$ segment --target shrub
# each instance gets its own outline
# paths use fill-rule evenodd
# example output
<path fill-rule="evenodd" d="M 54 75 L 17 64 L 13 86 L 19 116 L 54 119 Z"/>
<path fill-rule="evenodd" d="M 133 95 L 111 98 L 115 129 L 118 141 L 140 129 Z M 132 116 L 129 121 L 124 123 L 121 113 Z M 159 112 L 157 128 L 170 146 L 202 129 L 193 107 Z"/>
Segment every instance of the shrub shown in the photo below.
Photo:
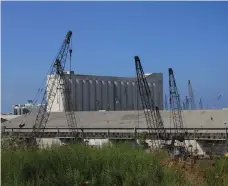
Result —
<path fill-rule="evenodd" d="M 5 185 L 71 185 L 78 185 L 88 180 L 89 185 L 124 185 L 164 185 L 168 185 L 164 180 L 169 174 L 175 177 L 174 173 L 162 167 L 159 162 L 162 152 L 151 154 L 146 153 L 141 149 L 134 148 L 127 144 L 120 145 L 107 146 L 101 149 L 86 147 L 82 145 L 78 145 L 55 147 L 40 150 L 34 149 L 23 150 L 25 149 L 2 151 L 2 184 Z"/>
<path fill-rule="evenodd" d="M 45 149 L 28 149 L 2 150 L 2 185 L 12 186 L 17 185 L 26 186 L 39 185 L 43 186 L 50 185 L 57 186 L 64 185 L 68 186 L 87 184 L 93 186 L 139 186 L 170 186 L 183 185 L 187 186 L 194 185 L 193 183 L 189 183 L 184 177 L 183 172 L 177 170 L 173 170 L 160 164 L 161 159 L 167 158 L 167 154 L 163 152 L 146 153 L 142 148 L 135 148 L 128 144 L 117 144 L 119 145 L 106 146 L 103 148 L 91 148 L 83 145 L 55 146 Z M 205 185 L 228 185 L 228 164 L 227 160 L 217 160 L 215 167 L 208 168 L 206 172 Z M 219 174 L 219 178 L 215 178 L 217 173 Z"/>

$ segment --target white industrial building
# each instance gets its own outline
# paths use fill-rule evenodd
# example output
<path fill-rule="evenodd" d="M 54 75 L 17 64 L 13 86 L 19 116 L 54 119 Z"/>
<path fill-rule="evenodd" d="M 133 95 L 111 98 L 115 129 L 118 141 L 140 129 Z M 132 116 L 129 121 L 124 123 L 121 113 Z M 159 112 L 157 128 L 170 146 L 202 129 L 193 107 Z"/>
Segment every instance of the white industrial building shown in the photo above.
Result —
<path fill-rule="evenodd" d="M 71 86 L 71 100 L 73 104 L 73 109 L 76 111 L 88 111 L 107 110 L 111 111 L 132 110 L 137 110 L 142 108 L 141 102 L 135 77 L 130 78 L 126 77 L 97 76 L 93 75 L 82 75 L 76 74 L 75 75 L 73 71 L 64 72 L 68 78 L 71 77 L 69 81 Z M 145 74 L 156 106 L 158 106 L 162 111 L 163 107 L 163 73 L 152 73 L 150 74 Z M 63 104 L 63 99 L 62 88 L 58 86 L 57 93 L 52 108 L 52 112 L 60 112 L 64 111 Z M 49 84 L 51 80 L 55 75 L 48 75 Z"/>
<path fill-rule="evenodd" d="M 83 131 L 94 132 L 106 132 L 106 128 L 111 132 L 129 132 L 128 128 L 144 128 L 147 132 L 147 124 L 143 110 L 138 111 L 107 111 L 99 112 L 95 111 L 85 112 L 74 112 L 78 119 L 78 127 L 87 128 Z M 227 133 L 225 129 L 228 122 L 228 110 L 184 110 L 182 113 L 183 118 L 183 122 L 187 128 L 195 128 L 198 130 L 194 131 L 199 134 L 203 134 L 206 136 L 210 136 L 211 133 L 224 133 L 227 137 Z M 68 126 L 64 112 L 52 112 L 47 123 L 45 131 L 48 132 L 55 132 L 57 129 L 61 132 L 67 132 L 71 130 L 65 128 L 69 127 Z M 204 154 L 204 152 L 209 151 L 206 149 L 226 149 L 227 145 L 225 140 L 218 139 L 213 147 L 209 142 L 212 138 L 205 140 L 196 138 L 195 140 L 190 140 L 193 147 L 193 151 L 197 149 L 198 154 Z M 3 123 L 1 127 L 5 126 L 8 128 L 18 128 L 19 131 L 27 131 L 27 129 L 19 128 L 19 124 L 23 121 L 25 116 L 14 116 L 14 118 L 6 118 L 6 116 L 1 116 L 4 118 L 9 120 Z M 170 123 L 170 111 L 160 111 L 164 124 L 165 128 L 173 127 L 173 123 Z M 37 114 L 36 112 L 32 112 L 30 116 L 26 118 L 26 128 L 32 128 Z M 109 141 L 106 139 L 89 139 L 89 145 L 96 145 L 100 146 Z M 48 144 L 52 144 L 61 143 L 59 139 L 49 139 L 42 139 L 42 145 Z M 111 129 L 113 128 L 120 128 L 123 130 Z M 188 146 L 189 140 L 185 140 L 186 143 Z M 189 132 L 193 132 L 193 129 L 189 129 Z M 223 131 L 219 130 L 219 128 L 224 129 Z M 209 130 L 209 128 L 213 128 L 213 130 Z"/>
<path fill-rule="evenodd" d="M 40 106 L 40 104 L 34 104 L 32 100 L 28 100 L 27 103 L 23 104 L 16 104 L 12 106 L 13 108 L 13 110 L 12 114 L 15 115 L 19 115 L 28 114 L 26 113 L 30 112 L 31 109 L 38 109 Z"/>

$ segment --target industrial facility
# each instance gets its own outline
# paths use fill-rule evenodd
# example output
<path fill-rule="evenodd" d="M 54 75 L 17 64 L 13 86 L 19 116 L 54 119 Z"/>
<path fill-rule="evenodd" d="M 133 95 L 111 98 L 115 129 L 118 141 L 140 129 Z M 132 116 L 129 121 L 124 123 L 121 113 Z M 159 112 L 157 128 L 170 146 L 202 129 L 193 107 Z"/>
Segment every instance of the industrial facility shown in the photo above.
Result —
<path fill-rule="evenodd" d="M 61 48 L 47 75 L 47 82 L 43 94 L 42 101 L 37 109 L 29 109 L 29 113 L 23 116 L 19 116 L 10 120 L 5 120 L 2 130 L 2 134 L 6 136 L 13 134 L 25 139 L 30 138 L 24 141 L 33 146 L 40 144 L 40 140 L 46 138 L 59 138 L 59 140 L 66 140 L 71 138 L 79 140 L 95 139 L 106 140 L 118 140 L 122 139 L 129 140 L 137 140 L 147 132 L 146 139 L 151 142 L 150 148 L 154 150 L 165 147 L 171 154 L 177 151 L 181 156 L 185 156 L 191 151 L 186 147 L 187 141 L 192 140 L 193 144 L 188 144 L 197 149 L 206 141 L 212 140 L 217 142 L 221 141 L 222 146 L 227 147 L 227 130 L 226 125 L 228 118 L 227 110 L 211 111 L 213 110 L 202 110 L 202 103 L 199 110 L 196 110 L 193 91 L 190 79 L 188 82 L 189 95 L 182 106 L 174 72 L 172 68 L 168 68 L 169 80 L 169 96 L 165 100 L 165 111 L 163 111 L 163 73 L 153 73 L 145 74 L 139 56 L 134 57 L 136 73 L 136 77 L 123 77 L 101 76 L 76 74 L 72 71 L 66 71 L 65 66 L 68 56 L 71 63 L 71 56 L 72 50 L 70 46 L 72 31 L 68 31 L 64 40 Z M 14 113 L 20 114 L 24 114 L 25 106 L 18 105 L 14 107 Z M 29 105 L 32 106 L 38 100 L 32 100 Z M 221 151 L 228 150 L 222 147 Z M 206 150 L 200 147 L 202 152 Z M 170 108 L 168 110 L 168 99 Z"/>
<path fill-rule="evenodd" d="M 72 109 L 75 111 L 94 111 L 101 110 L 114 111 L 133 110 L 137 110 L 142 109 L 142 106 L 139 93 L 137 89 L 137 82 L 135 77 L 118 77 L 106 76 L 84 75 L 74 74 L 73 70 L 64 73 L 70 84 L 71 90 L 71 95 Z M 146 74 L 146 76 L 152 97 L 157 107 L 162 110 L 163 108 L 163 73 L 149 73 L 151 74 Z M 63 92 L 62 87 L 58 87 L 57 94 L 53 103 L 51 112 L 64 112 L 63 99 Z M 55 76 L 53 75 L 48 75 L 49 84 L 53 82 L 49 80 Z"/>
<path fill-rule="evenodd" d="M 133 128 L 139 132 L 148 131 L 147 124 L 143 111 L 138 111 L 88 111 L 80 111 L 75 113 L 79 119 L 78 123 L 79 123 L 78 127 L 83 128 L 85 134 L 89 140 L 89 144 L 96 140 L 97 145 L 102 145 L 108 139 L 123 139 L 128 140 L 133 137 L 128 134 L 134 134 Z M 209 142 L 213 141 L 216 145 L 216 151 L 219 144 L 224 144 L 224 148 L 227 146 L 225 145 L 227 132 L 225 122 L 228 121 L 228 110 L 185 110 L 183 113 L 183 121 L 188 128 L 190 136 L 189 138 L 193 146 L 193 150 L 199 149 L 198 154 L 203 154 L 207 152 Z M 59 139 L 62 141 L 71 137 L 71 131 L 66 120 L 65 112 L 51 112 L 43 138 L 51 144 L 53 139 Z M 31 131 L 33 126 L 36 115 L 34 111 L 28 119 L 25 128 L 20 128 L 19 124 L 24 120 L 24 116 L 19 116 L 12 118 L 8 121 L 5 122 L 1 125 L 7 128 L 3 130 L 26 133 L 26 131 Z M 169 133 L 170 129 L 170 111 L 165 111 L 166 110 L 160 112 L 163 119 L 164 126 Z M 104 136 L 102 137 L 103 134 L 109 135 L 109 137 Z M 59 137 L 60 134 L 64 135 Z M 211 120 L 212 116 L 214 120 Z"/>
<path fill-rule="evenodd" d="M 40 104 L 35 104 L 34 105 L 33 100 L 28 100 L 27 103 L 23 104 L 16 104 L 11 107 L 13 107 L 13 111 L 12 114 L 15 115 L 21 115 L 29 113 L 31 109 L 35 109 L 37 110 L 40 106 Z"/>

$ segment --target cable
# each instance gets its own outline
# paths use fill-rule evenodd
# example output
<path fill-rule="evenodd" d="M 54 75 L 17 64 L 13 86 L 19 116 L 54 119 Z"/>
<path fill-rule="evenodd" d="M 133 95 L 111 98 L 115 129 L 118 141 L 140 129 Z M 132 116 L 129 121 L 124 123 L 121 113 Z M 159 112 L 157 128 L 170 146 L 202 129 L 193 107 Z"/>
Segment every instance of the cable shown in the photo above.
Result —
<path fill-rule="evenodd" d="M 40 97 L 42 90 L 43 92 L 44 83 L 45 85 L 47 75 L 50 74 L 52 67 L 54 64 L 54 63 L 53 61 L 49 68 L 46 74 L 46 75 L 43 80 L 40 86 L 37 91 L 37 92 L 34 97 L 32 101 L 32 105 L 33 105 L 29 110 L 29 112 L 25 114 L 25 116 L 22 120 L 20 125 L 24 125 L 25 126 L 27 122 L 26 118 L 30 116 L 34 107 L 33 107 L 36 103 L 37 105 L 37 102 Z"/>
<path fill-rule="evenodd" d="M 51 65 L 50 65 L 45 77 L 44 78 L 40 86 L 40 88 L 38 88 L 37 92 L 34 97 L 32 101 L 33 106 L 34 105 L 38 103 L 37 102 L 40 97 L 41 93 L 43 90 L 44 85 L 46 81 L 47 75 L 50 75 L 52 68 L 55 63 L 55 59 L 56 59 L 58 55 L 58 53 L 52 61 Z M 27 122 L 26 118 L 31 115 L 33 107 L 32 106 L 29 110 L 29 112 L 25 114 L 25 116 L 22 120 L 20 125 L 23 125 L 24 123 L 24 127 L 25 126 Z M 45 89 L 46 91 L 46 86 Z M 61 47 L 60 48 L 61 50 Z"/>
<path fill-rule="evenodd" d="M 70 67 L 70 81 L 71 79 L 71 66 L 72 52 L 72 41 L 73 41 L 71 37 L 70 46 L 69 52 L 70 54 L 70 59 L 69 63 Z"/>

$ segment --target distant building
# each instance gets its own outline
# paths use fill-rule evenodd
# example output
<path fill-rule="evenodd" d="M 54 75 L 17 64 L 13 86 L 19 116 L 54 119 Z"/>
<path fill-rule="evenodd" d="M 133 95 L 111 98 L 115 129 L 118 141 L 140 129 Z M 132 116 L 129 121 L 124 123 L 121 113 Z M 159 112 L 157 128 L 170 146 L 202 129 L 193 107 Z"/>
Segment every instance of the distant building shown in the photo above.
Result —
<path fill-rule="evenodd" d="M 39 108 L 40 104 L 35 104 L 31 103 L 34 101 L 30 100 L 27 100 L 29 101 L 25 104 L 17 104 L 13 105 L 13 110 L 12 114 L 15 115 L 20 115 L 27 114 L 30 110 L 36 108 L 34 109 Z"/>
<path fill-rule="evenodd" d="M 73 106 L 74 111 L 86 111 L 107 110 L 111 111 L 130 110 L 135 110 L 142 109 L 142 107 L 135 77 L 118 77 L 106 76 L 84 75 L 76 74 L 72 71 L 68 71 L 70 72 L 65 72 L 67 78 L 72 77 L 69 81 L 72 93 L 71 94 L 71 99 Z M 163 110 L 163 73 L 151 73 L 146 75 L 146 77 L 156 106 Z M 57 88 L 57 94 L 54 101 L 52 108 L 52 112 L 60 112 L 64 111 L 63 105 L 62 86 Z M 49 84 L 51 84 L 53 79 L 54 75 L 48 75 Z"/>

